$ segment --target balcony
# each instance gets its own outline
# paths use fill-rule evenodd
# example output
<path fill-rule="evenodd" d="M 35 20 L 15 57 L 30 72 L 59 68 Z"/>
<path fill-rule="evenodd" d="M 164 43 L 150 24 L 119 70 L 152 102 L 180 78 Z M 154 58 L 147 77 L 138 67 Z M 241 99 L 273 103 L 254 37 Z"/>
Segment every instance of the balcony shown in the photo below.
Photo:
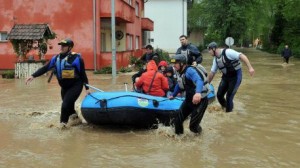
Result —
<path fill-rule="evenodd" d="M 118 22 L 133 23 L 135 18 L 135 11 L 134 7 L 133 7 L 123 0 L 116 0 L 115 3 L 115 13 L 116 21 Z M 101 3 L 100 10 L 100 17 L 103 18 L 111 18 L 111 2 L 107 2 L 109 3 Z"/>
<path fill-rule="evenodd" d="M 148 18 L 142 18 L 142 20 L 141 24 L 142 30 L 149 31 L 153 31 L 154 29 L 154 24 L 152 20 Z"/>

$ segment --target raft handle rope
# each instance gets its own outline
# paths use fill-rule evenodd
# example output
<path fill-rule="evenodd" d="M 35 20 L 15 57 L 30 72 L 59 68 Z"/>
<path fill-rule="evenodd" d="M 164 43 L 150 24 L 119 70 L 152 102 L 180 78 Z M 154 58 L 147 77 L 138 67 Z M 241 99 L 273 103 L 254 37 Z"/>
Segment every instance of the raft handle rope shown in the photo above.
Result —
<path fill-rule="evenodd" d="M 138 97 L 140 96 L 130 95 L 123 95 L 107 99 L 99 99 L 93 96 L 91 95 L 93 94 L 90 94 L 88 95 L 95 99 L 98 101 L 94 103 L 96 104 L 100 102 L 101 106 L 102 107 L 107 105 L 103 105 L 106 104 L 110 100 L 112 100 L 124 97 L 134 97 L 142 99 L 145 99 L 149 101 L 150 99 L 153 103 L 153 106 L 156 107 L 160 106 L 159 105 L 159 102 L 161 102 L 169 100 L 170 99 L 166 98 L 162 100 L 159 101 L 155 99 L 146 98 Z M 88 84 L 84 84 L 84 85 L 89 87 L 95 90 L 100 92 L 104 92 L 104 91 Z M 181 101 L 182 101 L 184 100 L 177 98 L 173 98 Z M 127 88 L 127 83 L 124 83 L 126 87 Z M 126 88 L 126 93 L 127 91 L 127 90 Z"/>

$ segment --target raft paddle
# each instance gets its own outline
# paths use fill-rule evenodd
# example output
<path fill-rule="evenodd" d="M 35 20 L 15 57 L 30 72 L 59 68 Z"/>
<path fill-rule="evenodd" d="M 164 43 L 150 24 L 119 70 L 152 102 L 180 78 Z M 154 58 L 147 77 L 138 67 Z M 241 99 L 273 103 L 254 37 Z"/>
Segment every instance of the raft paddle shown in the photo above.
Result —
<path fill-rule="evenodd" d="M 100 92 L 104 92 L 104 91 L 95 87 L 88 84 L 83 84 L 86 86 Z"/>

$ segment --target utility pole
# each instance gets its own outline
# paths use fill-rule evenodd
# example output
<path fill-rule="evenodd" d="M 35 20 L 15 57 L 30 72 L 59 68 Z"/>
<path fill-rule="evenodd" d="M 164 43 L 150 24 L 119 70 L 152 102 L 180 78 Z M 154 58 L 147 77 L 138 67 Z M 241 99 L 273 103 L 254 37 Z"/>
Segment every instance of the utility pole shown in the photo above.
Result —
<path fill-rule="evenodd" d="M 116 46 L 115 29 L 115 0 L 111 0 L 111 26 L 112 42 L 112 77 L 115 78 L 116 76 Z"/>
<path fill-rule="evenodd" d="M 98 70 L 97 69 L 97 59 L 96 55 L 97 57 L 96 53 L 97 51 L 96 36 L 97 36 L 96 31 L 96 0 L 93 0 L 93 48 L 94 64 L 94 71 Z"/>

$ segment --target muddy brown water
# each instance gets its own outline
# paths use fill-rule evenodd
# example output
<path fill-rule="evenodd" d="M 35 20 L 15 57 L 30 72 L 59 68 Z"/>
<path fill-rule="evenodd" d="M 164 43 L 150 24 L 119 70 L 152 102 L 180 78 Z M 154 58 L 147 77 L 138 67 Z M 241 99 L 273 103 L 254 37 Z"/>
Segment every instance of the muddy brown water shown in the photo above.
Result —
<path fill-rule="evenodd" d="M 229 114 L 224 113 L 216 102 L 210 105 L 202 121 L 203 133 L 199 136 L 194 136 L 188 129 L 188 122 L 185 123 L 185 134 L 180 137 L 174 136 L 173 128 L 161 126 L 157 129 L 151 130 L 145 130 L 115 127 L 102 127 L 85 124 L 74 126 L 67 130 L 61 130 L 57 128 L 59 119 L 60 103 L 60 90 L 55 79 L 48 85 L 46 76 L 35 79 L 30 86 L 25 86 L 24 79 L 16 79 L 12 80 L 0 79 L 0 167 L 118 167 L 229 167 L 300 167 L 299 157 L 300 151 L 300 82 L 299 78 L 300 70 L 300 60 L 292 59 L 290 65 L 284 65 L 278 55 L 269 54 L 252 49 L 241 50 L 249 57 L 256 71 L 255 77 L 250 78 L 244 64 L 243 69 L 243 81 L 234 100 L 235 104 L 234 112 Z M 116 90 L 125 90 L 123 82 L 131 83 L 131 74 L 119 74 L 114 82 L 109 75 L 94 75 L 89 71 L 90 84 L 107 91 Z M 209 70 L 212 59 L 205 53 L 204 66 Z M 220 78 L 219 73 L 212 82 L 217 88 Z M 76 105 L 78 109 L 84 95 L 84 91 Z"/>

